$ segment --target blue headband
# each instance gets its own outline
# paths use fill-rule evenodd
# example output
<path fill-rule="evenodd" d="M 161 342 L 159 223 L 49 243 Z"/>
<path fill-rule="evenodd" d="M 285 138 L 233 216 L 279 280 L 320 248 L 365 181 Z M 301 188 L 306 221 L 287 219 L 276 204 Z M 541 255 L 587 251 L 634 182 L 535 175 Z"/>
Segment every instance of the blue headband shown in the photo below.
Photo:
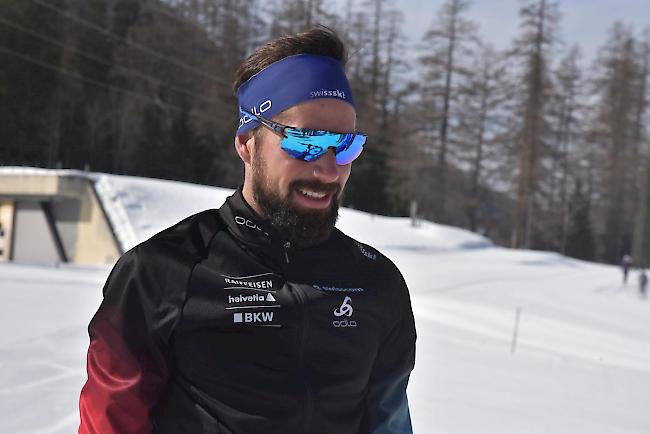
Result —
<path fill-rule="evenodd" d="M 257 115 L 270 118 L 293 106 L 309 100 L 321 98 L 333 98 L 342 100 L 354 105 L 351 89 L 340 62 L 333 58 L 319 55 L 301 54 L 287 57 L 272 64 L 253 76 L 240 86 L 238 93 L 239 105 Z M 237 135 L 244 133 L 258 126 L 260 124 L 240 112 Z"/>

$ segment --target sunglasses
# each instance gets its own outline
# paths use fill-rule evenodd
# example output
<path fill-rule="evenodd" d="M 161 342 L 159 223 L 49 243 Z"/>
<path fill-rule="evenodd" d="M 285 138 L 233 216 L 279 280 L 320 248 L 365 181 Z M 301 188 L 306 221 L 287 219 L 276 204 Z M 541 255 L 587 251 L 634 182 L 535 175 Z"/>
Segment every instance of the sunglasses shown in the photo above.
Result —
<path fill-rule="evenodd" d="M 270 129 L 282 137 L 280 144 L 282 149 L 294 158 L 309 162 L 314 161 L 326 153 L 330 148 L 334 149 L 337 165 L 345 165 L 351 163 L 360 155 L 367 138 L 365 134 L 359 132 L 355 133 L 340 133 L 323 130 L 318 130 L 290 127 L 261 117 L 240 106 L 240 113 Z"/>

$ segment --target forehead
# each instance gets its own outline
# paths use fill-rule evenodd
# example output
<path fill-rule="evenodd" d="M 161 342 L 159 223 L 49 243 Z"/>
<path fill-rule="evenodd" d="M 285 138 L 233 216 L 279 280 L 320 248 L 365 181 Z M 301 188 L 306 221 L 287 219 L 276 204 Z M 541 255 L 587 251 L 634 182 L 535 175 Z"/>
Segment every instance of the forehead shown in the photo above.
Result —
<path fill-rule="evenodd" d="M 352 105 L 346 102 L 340 100 L 323 98 L 308 101 L 289 108 L 274 118 L 277 121 L 291 126 L 300 128 L 319 129 L 345 133 L 354 132 L 356 127 L 356 111 Z"/>

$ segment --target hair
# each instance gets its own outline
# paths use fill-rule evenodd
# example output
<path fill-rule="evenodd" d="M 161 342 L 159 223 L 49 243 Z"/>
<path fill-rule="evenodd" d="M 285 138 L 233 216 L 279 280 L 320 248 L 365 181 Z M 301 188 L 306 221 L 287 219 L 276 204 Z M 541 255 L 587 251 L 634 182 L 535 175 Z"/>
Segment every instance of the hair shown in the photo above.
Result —
<path fill-rule="evenodd" d="M 290 56 L 300 54 L 312 54 L 330 57 L 339 61 L 345 66 L 347 59 L 347 51 L 345 45 L 335 32 L 327 27 L 320 26 L 304 32 L 280 37 L 257 48 L 238 68 L 233 86 L 233 90 L 236 95 L 240 86 L 250 78 L 273 63 Z"/>

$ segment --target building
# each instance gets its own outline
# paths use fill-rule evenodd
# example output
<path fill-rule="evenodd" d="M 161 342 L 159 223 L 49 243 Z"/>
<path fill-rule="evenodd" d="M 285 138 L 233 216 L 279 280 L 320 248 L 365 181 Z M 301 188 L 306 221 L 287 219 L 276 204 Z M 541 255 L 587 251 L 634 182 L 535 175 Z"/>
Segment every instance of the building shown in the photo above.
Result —
<path fill-rule="evenodd" d="M 96 189 L 94 177 L 90 174 L 78 171 L 46 170 L 23 168 L 0 168 L 0 262 L 10 261 L 32 263 L 52 263 L 69 262 L 80 264 L 102 264 L 115 262 L 124 251 L 115 234 Z"/>

